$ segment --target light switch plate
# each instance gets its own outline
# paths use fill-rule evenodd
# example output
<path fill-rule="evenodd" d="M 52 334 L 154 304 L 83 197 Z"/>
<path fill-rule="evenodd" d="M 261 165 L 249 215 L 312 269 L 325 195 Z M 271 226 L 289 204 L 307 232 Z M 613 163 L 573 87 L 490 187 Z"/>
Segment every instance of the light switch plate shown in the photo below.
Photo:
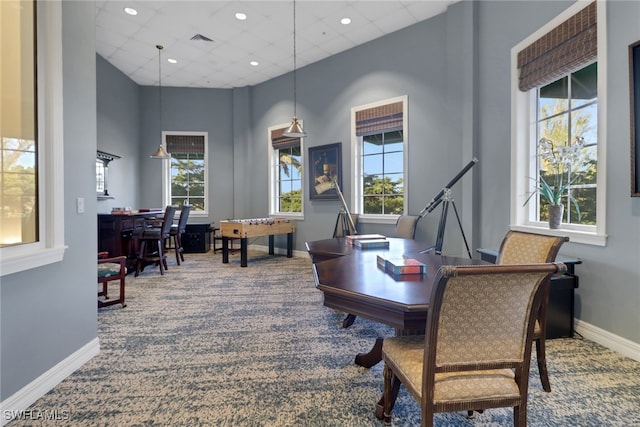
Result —
<path fill-rule="evenodd" d="M 85 201 L 83 197 L 78 197 L 76 201 L 77 205 L 77 213 L 80 214 L 84 213 L 85 209 Z"/>

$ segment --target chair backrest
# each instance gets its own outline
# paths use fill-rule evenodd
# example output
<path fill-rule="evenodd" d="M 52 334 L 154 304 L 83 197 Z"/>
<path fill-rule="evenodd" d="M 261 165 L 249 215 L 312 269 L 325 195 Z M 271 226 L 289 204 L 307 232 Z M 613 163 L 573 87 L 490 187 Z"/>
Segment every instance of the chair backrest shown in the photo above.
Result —
<path fill-rule="evenodd" d="M 407 215 L 402 215 L 398 217 L 396 224 L 396 237 L 410 239 L 414 239 L 417 223 L 419 219 L 419 216 Z"/>
<path fill-rule="evenodd" d="M 161 228 L 161 236 L 168 237 L 170 233 L 172 222 L 173 224 L 173 219 L 175 215 L 176 207 L 171 205 L 166 205 L 165 211 Z"/>
<path fill-rule="evenodd" d="M 523 375 L 525 393 L 528 374 L 535 313 L 539 308 L 543 295 L 541 284 L 552 274 L 566 270 L 565 264 L 519 264 L 515 265 L 444 266 L 437 273 L 432 291 L 427 321 L 423 376 L 423 391 L 433 393 L 435 372 L 445 372 L 509 368 L 516 368 L 516 376 Z"/>
<path fill-rule="evenodd" d="M 524 232 L 515 231 L 511 230 L 506 234 L 501 244 L 496 264 L 516 264 L 539 263 L 548 263 L 554 261 L 562 244 L 570 239 L 565 236 L 550 236 Z"/>
<path fill-rule="evenodd" d="M 180 215 L 178 223 L 178 232 L 180 233 L 184 233 L 186 229 L 186 226 L 189 214 L 191 209 L 192 209 L 192 205 L 183 205 Z"/>

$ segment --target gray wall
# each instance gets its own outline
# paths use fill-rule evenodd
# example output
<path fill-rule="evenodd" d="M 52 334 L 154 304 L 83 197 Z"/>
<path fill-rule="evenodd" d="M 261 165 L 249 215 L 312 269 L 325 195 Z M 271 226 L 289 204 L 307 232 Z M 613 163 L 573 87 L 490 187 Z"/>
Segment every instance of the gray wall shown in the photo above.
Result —
<path fill-rule="evenodd" d="M 140 87 L 100 56 L 96 54 L 97 70 L 97 125 L 98 149 L 122 157 L 109 163 L 108 190 L 113 199 L 98 201 L 98 213 L 109 213 L 114 206 L 122 207 L 127 206 L 137 208 L 139 197 L 139 185 L 140 119 Z"/>
<path fill-rule="evenodd" d="M 0 402 L 6 399 L 95 338 L 97 334 L 96 293 L 96 249 L 97 245 L 95 187 L 96 117 L 95 9 L 93 2 L 63 2 L 63 62 L 64 130 L 64 218 L 66 251 L 62 262 L 2 277 L 0 289 Z M 76 214 L 76 197 L 85 197 L 85 214 Z"/>

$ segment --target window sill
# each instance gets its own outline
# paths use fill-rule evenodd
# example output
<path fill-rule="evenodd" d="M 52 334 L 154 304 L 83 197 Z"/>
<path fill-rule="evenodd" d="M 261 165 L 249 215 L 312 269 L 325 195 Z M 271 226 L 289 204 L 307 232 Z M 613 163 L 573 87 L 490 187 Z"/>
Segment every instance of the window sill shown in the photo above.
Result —
<path fill-rule="evenodd" d="M 607 235 L 603 234 L 598 234 L 594 232 L 588 232 L 565 229 L 549 229 L 549 227 L 528 225 L 511 225 L 509 229 L 513 230 L 554 236 L 568 236 L 571 243 L 578 243 L 599 246 L 606 246 Z"/>
<path fill-rule="evenodd" d="M 2 254 L 2 259 L 0 271 L 0 276 L 3 276 L 20 272 L 32 269 L 46 265 L 62 261 L 63 259 L 66 246 L 57 247 L 42 249 L 37 249 L 28 252 L 22 251 L 18 253 L 6 255 L 4 251 Z"/>
<path fill-rule="evenodd" d="M 269 217 L 281 218 L 285 218 L 297 220 L 303 220 L 304 218 L 304 214 L 300 213 L 282 213 L 274 212 L 276 213 L 271 213 L 270 212 Z"/>
<path fill-rule="evenodd" d="M 395 225 L 397 223 L 399 215 L 366 215 L 360 214 L 358 218 L 358 222 L 364 223 L 379 224 L 391 224 Z"/>

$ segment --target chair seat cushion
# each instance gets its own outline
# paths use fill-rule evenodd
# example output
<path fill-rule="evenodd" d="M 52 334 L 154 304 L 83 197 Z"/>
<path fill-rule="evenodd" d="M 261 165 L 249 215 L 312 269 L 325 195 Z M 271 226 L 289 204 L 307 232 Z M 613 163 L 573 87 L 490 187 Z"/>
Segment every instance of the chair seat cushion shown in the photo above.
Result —
<path fill-rule="evenodd" d="M 496 369 L 492 370 L 438 373 L 435 375 L 434 403 L 439 404 L 489 398 L 519 398 L 519 391 L 513 371 L 509 369 Z M 425 336 L 403 336 L 384 339 L 382 353 L 384 362 L 393 368 L 394 372 L 402 372 L 404 378 L 403 383 L 408 390 L 418 398 L 422 397 L 422 378 Z"/>
<path fill-rule="evenodd" d="M 120 276 L 120 269 L 121 265 L 118 263 L 103 263 L 98 265 L 98 278 L 103 279 L 109 277 L 116 276 Z"/>

